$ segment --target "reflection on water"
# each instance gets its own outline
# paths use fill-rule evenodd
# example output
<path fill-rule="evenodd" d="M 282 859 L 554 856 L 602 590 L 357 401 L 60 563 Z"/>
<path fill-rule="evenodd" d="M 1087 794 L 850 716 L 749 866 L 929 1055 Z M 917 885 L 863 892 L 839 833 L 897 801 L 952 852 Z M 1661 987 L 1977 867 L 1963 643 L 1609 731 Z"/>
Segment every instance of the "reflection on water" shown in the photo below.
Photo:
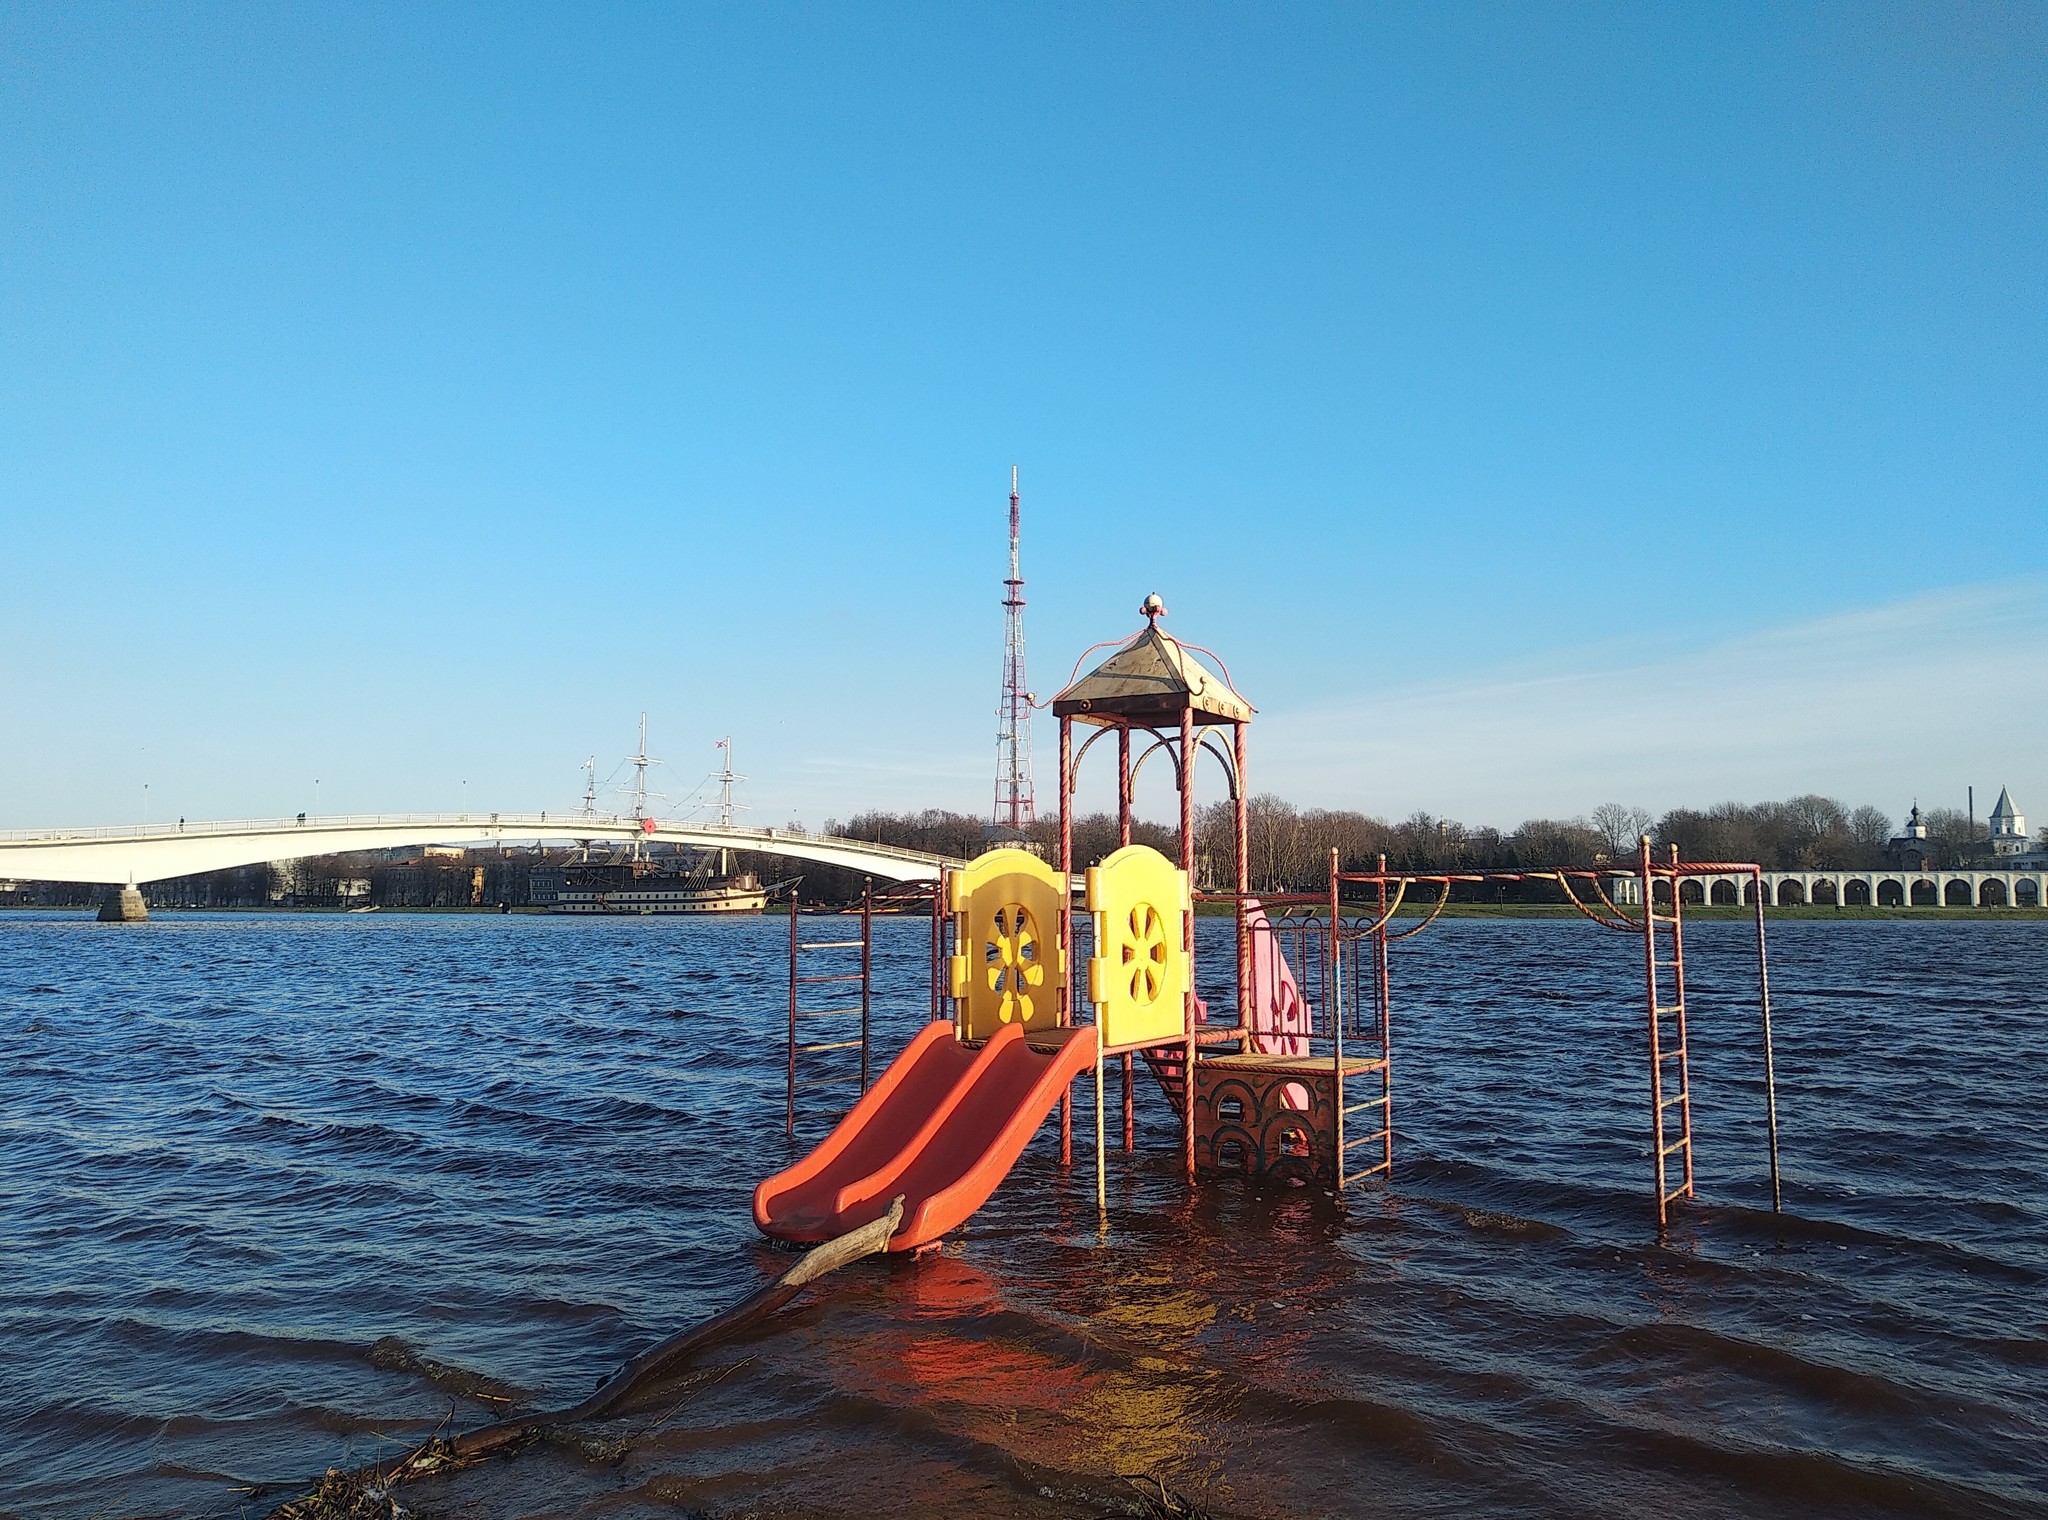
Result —
<path fill-rule="evenodd" d="M 1773 931 L 1789 1210 L 1769 1214 L 1754 1020 L 1741 926 L 1699 925 L 1689 937 L 1702 1205 L 1658 1241 L 1649 1227 L 1642 1059 L 1630 947 L 1576 925 L 1461 922 L 1395 948 L 1397 1186 L 1337 1200 L 1303 1189 L 1185 1188 L 1165 1105 L 1141 1073 L 1140 1153 L 1110 1157 L 1108 1221 L 1098 1214 L 1083 1116 L 1074 1174 L 1062 1174 L 1050 1127 L 970 1227 L 926 1260 L 863 1263 L 759 1330 L 714 1351 L 583 1444 L 545 1444 L 412 1495 L 429 1512 L 639 1516 L 766 1507 L 855 1516 L 907 1506 L 1008 1515 L 1130 1512 L 1139 1476 L 1229 1514 L 2048 1514 L 2048 1238 L 2039 1096 L 2048 933 L 2029 923 L 1788 923 Z M 724 1305 L 789 1260 L 752 1236 L 747 1193 L 793 1153 L 780 1134 L 780 924 L 523 918 L 166 916 L 131 931 L 12 914 L 0 919 L 0 1228 L 9 1292 L 0 1305 L 0 1511 L 21 1515 L 242 1513 L 231 1483 L 368 1460 L 441 1425 L 491 1419 L 488 1395 L 562 1405 L 656 1337 Z M 923 1022 L 924 924 L 882 922 L 887 1046 Z"/>

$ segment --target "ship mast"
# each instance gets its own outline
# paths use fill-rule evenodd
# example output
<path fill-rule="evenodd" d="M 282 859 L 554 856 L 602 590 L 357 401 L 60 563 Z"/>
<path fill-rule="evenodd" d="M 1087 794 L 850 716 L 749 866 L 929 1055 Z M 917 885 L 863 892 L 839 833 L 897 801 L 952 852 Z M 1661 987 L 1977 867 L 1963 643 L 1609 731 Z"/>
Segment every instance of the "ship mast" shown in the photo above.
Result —
<path fill-rule="evenodd" d="M 728 829 L 732 826 L 734 809 L 738 806 L 733 797 L 734 782 L 746 779 L 733 771 L 731 741 L 729 736 L 716 742 L 714 747 L 723 751 L 724 757 L 722 769 L 714 774 L 721 784 L 718 804 L 720 825 Z M 722 847 L 719 852 L 718 861 L 719 876 L 723 877 L 729 874 L 729 858 L 727 850 Z"/>
<path fill-rule="evenodd" d="M 1009 520 L 1009 574 L 1005 582 L 1005 651 L 997 749 L 997 774 L 992 824 L 996 831 L 1018 836 L 1035 821 L 1030 726 L 1032 697 L 1026 686 L 1023 611 L 1025 604 L 1020 566 L 1020 500 L 1017 468 L 1013 465 Z"/>
<path fill-rule="evenodd" d="M 632 816 L 641 826 L 634 840 L 634 856 L 636 860 L 645 858 L 645 839 L 648 829 L 646 773 L 649 766 L 661 763 L 647 755 L 647 715 L 644 711 L 640 716 L 638 752 L 630 759 L 635 768 Z"/>
<path fill-rule="evenodd" d="M 714 747 L 724 751 L 724 761 L 722 769 L 714 773 L 714 778 L 720 781 L 721 787 L 718 804 L 720 826 L 728 828 L 732 826 L 736 804 L 733 797 L 733 784 L 746 778 L 735 773 L 732 767 L 732 757 L 730 736 L 716 741 Z"/>
<path fill-rule="evenodd" d="M 630 758 L 636 773 L 632 795 L 633 799 L 632 818 L 643 821 L 646 816 L 646 772 L 650 762 L 646 746 L 647 714 L 642 712 L 639 722 L 639 746 L 636 755 Z"/>

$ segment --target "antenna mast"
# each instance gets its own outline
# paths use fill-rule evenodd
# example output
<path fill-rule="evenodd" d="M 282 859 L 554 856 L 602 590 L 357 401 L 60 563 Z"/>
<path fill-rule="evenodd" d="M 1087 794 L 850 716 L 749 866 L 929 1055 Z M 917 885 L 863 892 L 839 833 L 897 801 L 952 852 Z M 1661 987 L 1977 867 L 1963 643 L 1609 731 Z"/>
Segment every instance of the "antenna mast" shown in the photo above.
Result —
<path fill-rule="evenodd" d="M 587 819 L 595 816 L 596 792 L 594 778 L 594 769 L 595 759 L 594 755 L 587 759 L 583 766 L 586 771 L 586 785 L 583 795 L 583 814 Z"/>
<path fill-rule="evenodd" d="M 1032 696 L 1026 688 L 1023 581 L 1020 571 L 1020 502 L 1017 467 L 1013 466 L 1010 500 L 1009 576 L 1005 581 L 1005 653 L 999 721 L 996 788 L 992 822 L 996 830 L 1017 835 L 1035 821 L 1030 722 Z"/>

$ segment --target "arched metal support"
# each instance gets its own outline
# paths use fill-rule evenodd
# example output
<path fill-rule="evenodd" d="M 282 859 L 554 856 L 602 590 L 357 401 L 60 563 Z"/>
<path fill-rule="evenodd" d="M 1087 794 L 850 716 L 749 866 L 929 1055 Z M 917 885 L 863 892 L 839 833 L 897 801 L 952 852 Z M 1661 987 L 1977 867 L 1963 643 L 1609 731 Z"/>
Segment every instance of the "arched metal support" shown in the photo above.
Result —
<path fill-rule="evenodd" d="M 1223 768 L 1227 785 L 1226 795 L 1233 801 L 1238 800 L 1242 794 L 1236 762 L 1221 743 L 1219 731 L 1213 727 L 1203 730 L 1198 748 L 1208 751 L 1215 756 Z"/>
<path fill-rule="evenodd" d="M 1421 933 L 1432 925 L 1441 914 L 1448 902 L 1451 882 L 1448 878 L 1442 882 L 1442 891 L 1440 897 L 1420 923 L 1399 933 L 1387 934 L 1387 939 L 1391 942 L 1405 939 Z"/>
<path fill-rule="evenodd" d="M 1595 878 L 1592 882 L 1593 889 L 1611 917 L 1604 917 L 1579 899 L 1564 872 L 1558 871 L 1551 875 L 1570 904 L 1587 919 L 1603 927 L 1623 932 L 1642 933 L 1642 921 L 1630 919 L 1613 904 Z"/>
<path fill-rule="evenodd" d="M 1175 770 L 1184 774 L 1184 769 L 1176 752 L 1178 745 L 1177 738 L 1160 734 L 1157 730 L 1147 729 L 1142 731 L 1152 735 L 1154 742 L 1145 748 L 1131 767 L 1130 784 L 1134 792 L 1137 779 L 1145 764 L 1153 754 L 1163 749 L 1174 756 Z"/>
<path fill-rule="evenodd" d="M 1113 730 L 1106 727 L 1095 727 L 1093 731 L 1074 754 L 1067 768 L 1066 781 L 1070 793 L 1078 776 L 1081 762 L 1093 744 Z"/>

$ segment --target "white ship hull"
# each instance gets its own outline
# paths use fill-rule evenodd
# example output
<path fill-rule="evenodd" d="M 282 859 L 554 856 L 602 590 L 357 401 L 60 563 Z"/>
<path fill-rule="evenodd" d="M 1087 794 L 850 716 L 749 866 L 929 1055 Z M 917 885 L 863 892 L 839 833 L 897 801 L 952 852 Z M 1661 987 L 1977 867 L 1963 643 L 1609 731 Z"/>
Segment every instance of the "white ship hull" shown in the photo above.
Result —
<path fill-rule="evenodd" d="M 624 915 L 669 914 L 743 914 L 764 912 L 768 895 L 761 888 L 688 886 L 666 883 L 641 882 L 613 887 L 568 885 L 560 888 L 549 912 Z"/>

